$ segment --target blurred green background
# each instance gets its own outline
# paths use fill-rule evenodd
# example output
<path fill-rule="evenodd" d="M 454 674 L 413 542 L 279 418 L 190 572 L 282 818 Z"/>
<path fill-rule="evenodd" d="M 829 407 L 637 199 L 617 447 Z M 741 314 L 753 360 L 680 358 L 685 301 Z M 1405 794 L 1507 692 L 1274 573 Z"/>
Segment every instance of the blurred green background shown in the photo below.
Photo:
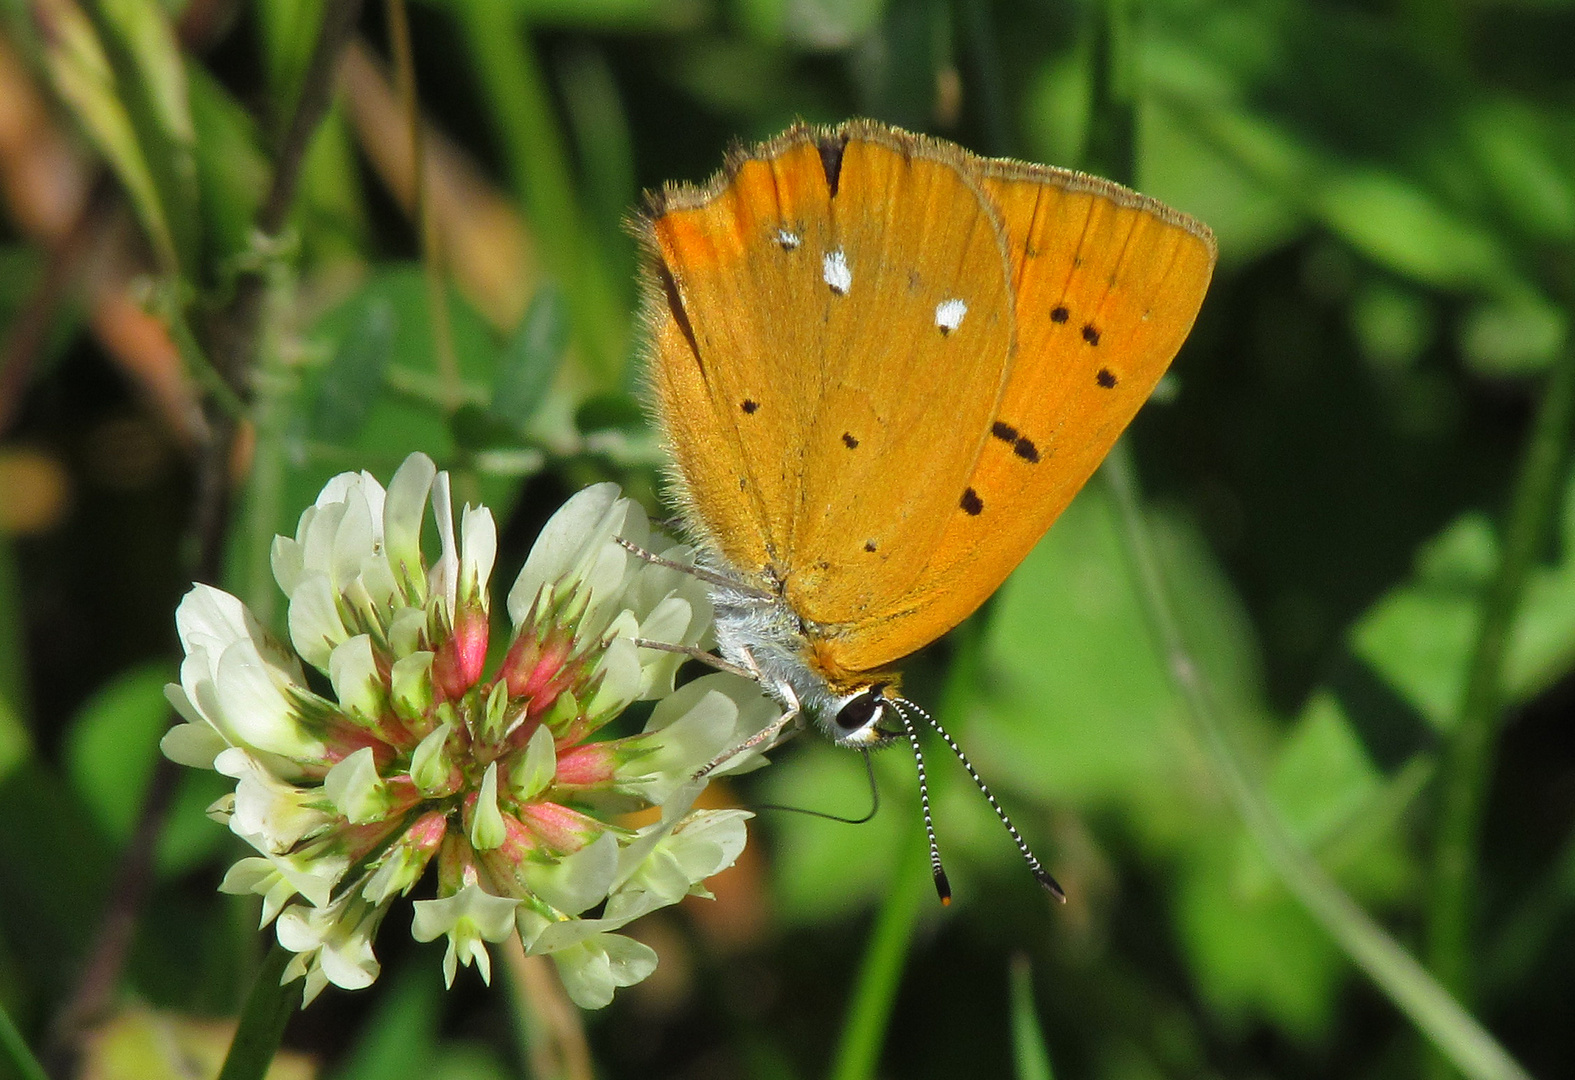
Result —
<path fill-rule="evenodd" d="M 424 0 L 408 8 L 413 67 L 400 62 L 398 4 L 365 4 L 326 83 L 310 62 L 329 0 L 5 0 L 0 45 L 0 1003 L 32 1046 L 102 1077 L 211 1076 L 263 946 L 252 904 L 214 891 L 240 844 L 200 812 L 224 787 L 154 765 L 178 656 L 171 611 L 204 559 L 265 619 L 279 616 L 266 550 L 334 472 L 365 467 L 385 480 L 407 451 L 426 450 L 500 514 L 499 580 L 510 581 L 542 520 L 578 485 L 613 477 L 659 512 L 658 454 L 630 390 L 637 385 L 636 251 L 622 224 L 644 187 L 709 176 L 732 141 L 768 138 L 793 121 L 872 116 L 995 154 L 1078 167 L 1099 142 L 1101 19 L 1130 17 L 1137 186 L 1214 227 L 1221 264 L 1194 333 L 1130 438 L 1172 600 L 1221 724 L 1249 775 L 1331 876 L 1446 982 L 1533 1076 L 1575 1076 L 1575 487 L 1566 458 L 1568 413 L 1537 406 L 1563 392 L 1575 282 L 1575 5 L 1563 0 L 1083 0 Z M 584 1022 L 597 1077 L 689 1077 L 914 1077 L 1181 1078 L 1449 1076 L 1405 1019 L 1286 889 L 1240 821 L 1155 647 L 1112 488 L 1096 478 L 978 620 L 909 665 L 909 691 L 950 723 L 1071 897 L 1063 909 L 1038 890 L 972 786 L 936 749 L 937 819 L 957 902 L 943 911 L 913 868 L 917 797 L 904 753 L 876 758 L 886 805 L 861 828 L 767 811 L 714 902 L 693 900 L 631 928 L 662 955 L 657 974 Z M 288 1068 L 336 1080 L 585 1076 L 552 1057 L 527 986 L 465 975 L 445 994 L 436 946 L 412 945 L 396 913 L 378 945 L 385 970 L 371 991 L 328 993 L 290 1023 Z M 859 813 L 867 799 L 859 758 L 806 737 L 719 797 Z M 1449 802 L 1481 775 L 1486 799 L 1463 874 L 1467 935 L 1452 952 L 1429 944 L 1440 898 L 1436 849 Z M 299 184 L 269 220 L 270 188 L 300 102 L 324 91 L 332 103 L 299 162 Z M 112 909 L 122 913 L 127 955 L 88 999 L 81 988 Z M 402 93 L 412 72 L 423 128 L 419 185 Z M 247 400 L 233 448 L 219 384 L 226 377 Z M 1504 633 L 1500 658 L 1481 644 L 1484 610 Z M 1484 739 L 1459 736 L 1474 708 Z"/>

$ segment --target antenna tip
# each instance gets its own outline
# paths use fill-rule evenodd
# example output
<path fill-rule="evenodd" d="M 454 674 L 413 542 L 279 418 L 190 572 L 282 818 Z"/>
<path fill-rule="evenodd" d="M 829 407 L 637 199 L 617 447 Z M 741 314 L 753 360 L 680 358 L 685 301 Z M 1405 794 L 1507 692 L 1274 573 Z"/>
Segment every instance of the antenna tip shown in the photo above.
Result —
<path fill-rule="evenodd" d="M 1040 884 L 1057 900 L 1063 904 L 1067 902 L 1066 894 L 1057 881 L 1050 875 L 1041 869 L 1036 869 L 1035 875 Z"/>
<path fill-rule="evenodd" d="M 952 898 L 949 882 L 946 875 L 942 869 L 936 867 L 933 872 L 934 882 L 942 906 L 949 906 Z"/>

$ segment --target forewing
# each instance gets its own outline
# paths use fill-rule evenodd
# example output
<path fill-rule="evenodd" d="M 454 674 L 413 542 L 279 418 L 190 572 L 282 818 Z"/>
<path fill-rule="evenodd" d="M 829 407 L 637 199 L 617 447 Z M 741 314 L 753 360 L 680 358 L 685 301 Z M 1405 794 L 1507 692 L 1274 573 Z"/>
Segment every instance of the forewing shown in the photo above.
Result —
<path fill-rule="evenodd" d="M 1006 233 L 1015 300 L 1017 353 L 998 409 L 988 423 L 987 438 L 969 478 L 970 506 L 952 510 L 923 570 L 907 594 L 859 632 L 826 642 L 826 664 L 852 672 L 876 668 L 919 648 L 967 617 L 1012 571 L 1092 474 L 1170 364 L 1194 322 L 1212 273 L 1216 253 L 1212 236 L 1203 225 L 1119 186 L 1075 173 L 1014 163 L 981 162 L 982 185 L 998 208 Z"/>
<path fill-rule="evenodd" d="M 1001 224 L 959 152 L 871 125 L 853 124 L 828 134 L 799 129 L 736 163 L 730 181 L 703 192 L 675 192 L 648 227 L 657 280 L 652 387 L 693 517 L 734 568 L 762 583 L 780 583 L 790 605 L 820 636 L 855 634 L 911 590 L 966 488 L 1000 398 L 1011 351 L 1012 302 Z"/>

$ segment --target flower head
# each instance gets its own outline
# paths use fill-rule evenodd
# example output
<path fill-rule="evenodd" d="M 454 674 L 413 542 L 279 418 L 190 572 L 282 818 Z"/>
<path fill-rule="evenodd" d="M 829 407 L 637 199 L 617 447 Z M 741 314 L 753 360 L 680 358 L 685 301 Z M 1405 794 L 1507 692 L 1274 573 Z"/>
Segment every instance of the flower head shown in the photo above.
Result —
<path fill-rule="evenodd" d="M 496 671 L 486 674 L 492 624 L 488 589 L 497 534 L 488 509 L 464 507 L 456 534 L 447 477 L 420 453 L 405 461 L 386 490 L 366 472 L 336 476 L 302 517 L 294 538 L 276 537 L 271 562 L 288 602 L 289 648 L 269 634 L 233 595 L 199 584 L 181 602 L 175 618 L 187 659 L 166 694 L 185 720 L 162 740 L 169 758 L 236 778 L 236 790 L 210 810 L 259 853 L 234 865 L 220 888 L 263 896 L 263 921 L 296 956 L 285 978 L 305 977 L 308 1001 L 330 983 L 350 990 L 371 984 L 378 972 L 372 941 L 392 902 L 413 890 L 435 863 L 436 898 L 416 901 L 412 932 L 418 940 L 449 939 L 444 971 L 450 983 L 461 962 L 491 977 L 486 945 L 518 931 L 528 952 L 554 955 L 573 1000 L 595 1008 L 654 969 L 655 953 L 616 931 L 641 915 L 703 890 L 704 879 L 731 864 L 745 844 L 744 812 L 693 810 L 696 770 L 772 721 L 776 709 L 748 681 L 720 673 L 673 688 L 681 655 L 637 644 L 702 645 L 710 632 L 711 608 L 696 577 L 637 558 L 619 538 L 682 562 L 690 552 L 652 532 L 643 512 L 608 483 L 573 496 L 547 524 L 506 598 L 512 634 Z M 641 733 L 597 739 L 610 721 L 641 699 L 659 699 Z M 637 830 L 616 824 L 619 813 L 659 806 L 660 820 Z M 438 557 L 429 564 L 421 543 L 427 502 L 435 514 Z M 763 763 L 756 753 L 741 753 L 715 772 L 734 772 Z M 321 674 L 332 695 L 312 690 L 302 662 Z"/>

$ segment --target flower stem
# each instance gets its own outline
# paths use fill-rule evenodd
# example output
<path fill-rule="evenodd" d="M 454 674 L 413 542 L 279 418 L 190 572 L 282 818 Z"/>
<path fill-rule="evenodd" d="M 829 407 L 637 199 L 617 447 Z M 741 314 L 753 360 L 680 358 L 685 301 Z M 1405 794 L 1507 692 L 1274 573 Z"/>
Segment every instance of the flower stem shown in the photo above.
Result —
<path fill-rule="evenodd" d="M 304 980 L 296 979 L 283 986 L 279 980 L 294 954 L 275 942 L 263 959 L 241 1012 L 240 1021 L 218 1080 L 263 1080 L 278 1049 L 287 1023 L 300 1004 Z"/>
<path fill-rule="evenodd" d="M 10 1063 L 19 1080 L 48 1080 L 47 1074 L 31 1052 L 21 1034 L 4 1008 L 0 1005 L 0 1046 L 4 1049 L 6 1058 Z"/>
<path fill-rule="evenodd" d="M 502 953 L 515 1015 L 515 1027 L 522 1044 L 522 1056 L 529 1064 L 529 1075 L 536 1080 L 593 1080 L 596 1071 L 579 1010 L 568 998 L 552 961 L 548 956 L 527 956 L 517 933 L 510 936 L 499 948 Z"/>
<path fill-rule="evenodd" d="M 1447 748 L 1441 776 L 1439 825 L 1435 840 L 1427 934 L 1429 964 L 1437 979 L 1465 1002 L 1473 1000 L 1475 976 L 1472 960 L 1472 884 L 1476 870 L 1482 818 L 1505 704 L 1504 667 L 1529 575 L 1550 528 L 1575 414 L 1575 344 L 1571 342 L 1556 362 L 1541 400 L 1513 488 L 1499 566 L 1485 596 L 1458 719 Z"/>

